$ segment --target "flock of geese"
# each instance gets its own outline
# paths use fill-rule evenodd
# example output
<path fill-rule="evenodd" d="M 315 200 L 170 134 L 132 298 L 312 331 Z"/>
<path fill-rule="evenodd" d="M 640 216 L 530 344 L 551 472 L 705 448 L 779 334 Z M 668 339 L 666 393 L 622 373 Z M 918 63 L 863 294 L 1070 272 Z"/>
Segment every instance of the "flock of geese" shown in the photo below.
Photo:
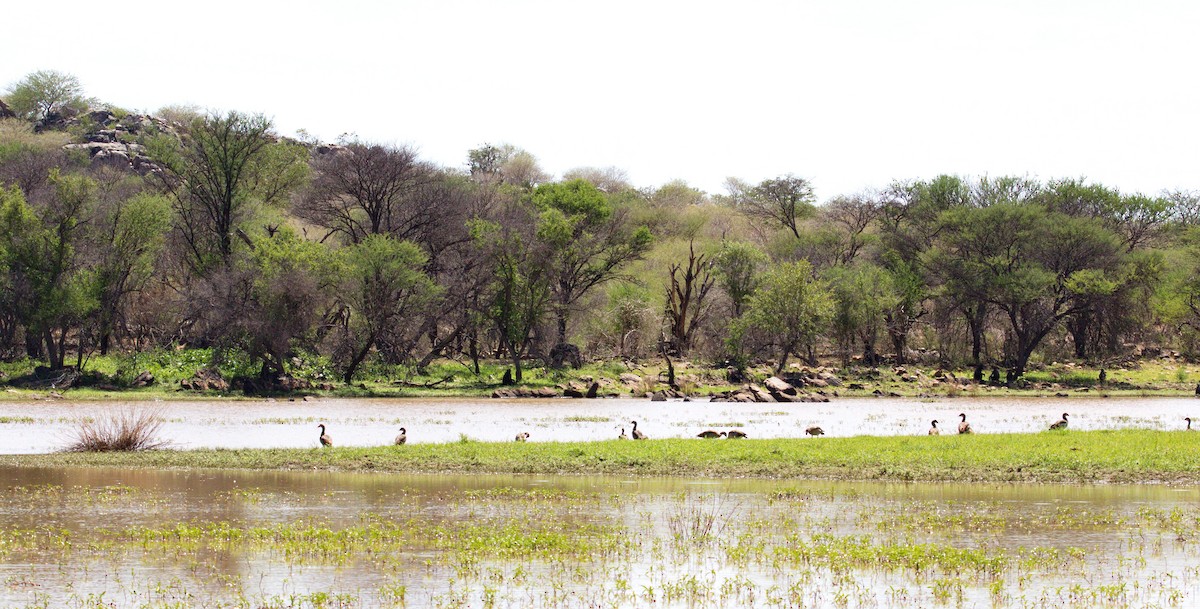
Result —
<path fill-rule="evenodd" d="M 960 421 L 957 430 L 957 434 L 970 434 L 974 433 L 970 423 L 966 421 L 966 413 L 959 413 Z M 1053 423 L 1049 426 L 1049 430 L 1065 430 L 1068 426 L 1068 420 L 1069 414 L 1064 412 L 1061 419 Z M 936 435 L 940 435 L 941 431 L 938 427 L 939 420 L 932 420 L 930 428 L 927 433 L 932 436 Z M 1190 430 L 1190 419 L 1184 418 L 1189 421 L 1188 426 Z"/>
<path fill-rule="evenodd" d="M 698 433 L 697 437 L 707 439 L 742 439 L 748 437 L 746 433 L 740 430 L 718 431 L 710 429 Z M 649 438 L 644 432 L 638 429 L 638 421 L 631 421 L 632 428 L 629 435 L 624 427 L 620 428 L 619 440 L 643 440 Z M 970 434 L 974 433 L 965 413 L 959 413 L 960 421 L 957 428 L 957 434 Z M 323 423 L 318 425 L 320 432 L 319 440 L 322 447 L 333 447 L 332 437 L 326 432 L 326 427 Z M 1061 419 L 1051 424 L 1048 430 L 1067 430 L 1069 413 L 1064 412 Z M 401 427 L 394 441 L 394 445 L 404 445 L 407 440 L 406 429 Z M 805 429 L 805 435 L 820 436 L 826 434 L 820 426 L 811 426 Z M 938 426 L 939 420 L 931 420 L 931 426 L 926 434 L 932 436 L 940 435 L 941 431 Z M 515 435 L 515 442 L 526 442 L 531 436 L 527 431 Z M 1192 431 L 1192 421 L 1191 417 L 1185 417 L 1187 431 Z"/>

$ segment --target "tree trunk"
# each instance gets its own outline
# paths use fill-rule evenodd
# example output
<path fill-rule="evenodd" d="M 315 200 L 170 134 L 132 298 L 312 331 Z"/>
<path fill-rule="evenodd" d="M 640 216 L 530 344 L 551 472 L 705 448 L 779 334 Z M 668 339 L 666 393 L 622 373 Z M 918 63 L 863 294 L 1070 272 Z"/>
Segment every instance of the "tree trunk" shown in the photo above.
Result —
<path fill-rule="evenodd" d="M 348 385 L 352 384 L 353 377 L 357 369 L 365 359 L 375 342 L 375 336 L 372 335 L 363 348 L 356 353 L 348 364 L 343 376 L 344 383 Z"/>
<path fill-rule="evenodd" d="M 791 353 L 791 347 L 785 347 L 782 352 L 778 363 L 775 372 L 776 375 L 782 374 L 785 367 L 788 359 Z"/>
<path fill-rule="evenodd" d="M 468 338 L 468 354 L 471 359 L 475 375 L 480 375 L 480 355 L 478 347 L 478 342 L 475 334 L 473 331 Z"/>
<path fill-rule="evenodd" d="M 63 360 L 57 344 L 54 338 L 53 333 L 49 328 L 43 329 L 43 339 L 45 344 L 46 350 L 47 363 L 51 369 L 57 370 L 63 368 Z"/>
<path fill-rule="evenodd" d="M 1086 359 L 1087 355 L 1087 344 L 1089 331 L 1091 327 L 1092 316 L 1090 312 L 1085 311 L 1078 314 L 1069 319 L 1066 326 L 1073 339 L 1075 356 L 1079 359 Z"/>
<path fill-rule="evenodd" d="M 906 363 L 907 342 L 908 332 L 897 329 L 894 329 L 889 323 L 888 333 L 892 343 L 895 356 L 896 363 L 902 365 Z"/>
<path fill-rule="evenodd" d="M 31 332 L 27 327 L 25 334 L 25 344 L 27 356 L 31 359 L 40 359 L 43 352 L 41 337 L 35 332 Z"/>
<path fill-rule="evenodd" d="M 977 382 L 982 380 L 982 375 L 983 365 L 981 360 L 981 356 L 983 347 L 983 330 L 984 320 L 983 307 L 980 306 L 974 309 L 968 308 L 964 310 L 971 336 L 972 346 L 972 364 L 976 371 Z"/>
<path fill-rule="evenodd" d="M 557 338 L 556 345 L 566 344 L 567 340 L 567 318 L 565 305 L 561 305 L 556 312 Z"/>

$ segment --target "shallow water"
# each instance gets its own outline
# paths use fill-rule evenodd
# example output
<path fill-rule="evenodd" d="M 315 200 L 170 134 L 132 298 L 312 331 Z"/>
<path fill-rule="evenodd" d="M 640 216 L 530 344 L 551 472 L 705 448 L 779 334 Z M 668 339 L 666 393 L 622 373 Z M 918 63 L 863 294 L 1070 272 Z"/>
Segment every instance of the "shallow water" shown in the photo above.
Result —
<path fill-rule="evenodd" d="M 221 607 L 730 607 L 878 607 L 1195 606 L 1200 603 L 1200 491 L 1195 487 L 924 484 L 504 476 L 434 476 L 279 472 L 0 468 L 0 607 Z M 955 553 L 980 551 L 997 561 L 989 568 Z M 275 531 L 270 539 L 254 541 L 251 531 Z M 220 532 L 195 536 L 204 526 Z M 524 541 L 542 535 L 544 546 Z"/>
<path fill-rule="evenodd" d="M 371 446 L 391 443 L 400 426 L 406 428 L 409 443 L 454 441 L 465 435 L 481 441 L 511 441 L 518 432 L 529 431 L 531 442 L 595 440 L 615 437 L 622 426 L 630 432 L 633 419 L 650 437 L 691 437 L 706 429 L 740 429 L 753 438 L 803 437 L 806 427 L 819 424 L 829 436 L 926 434 L 932 419 L 939 419 L 945 434 L 957 429 L 958 413 L 966 413 L 976 433 L 1041 432 L 1067 411 L 1072 429 L 1148 428 L 1166 430 L 1183 429 L 1185 415 L 1200 419 L 1200 402 L 1190 398 L 957 398 L 931 399 L 838 399 L 828 403 L 774 403 L 756 404 L 610 399 L 593 400 L 385 399 L 319 399 L 311 402 L 214 400 L 179 402 L 0 402 L 0 432 L 5 438 L 4 453 L 44 453 L 63 449 L 70 441 L 70 433 L 78 420 L 126 409 L 160 408 L 165 421 L 161 435 L 180 448 L 244 448 L 309 447 L 318 445 L 318 423 L 325 423 L 337 446 Z"/>

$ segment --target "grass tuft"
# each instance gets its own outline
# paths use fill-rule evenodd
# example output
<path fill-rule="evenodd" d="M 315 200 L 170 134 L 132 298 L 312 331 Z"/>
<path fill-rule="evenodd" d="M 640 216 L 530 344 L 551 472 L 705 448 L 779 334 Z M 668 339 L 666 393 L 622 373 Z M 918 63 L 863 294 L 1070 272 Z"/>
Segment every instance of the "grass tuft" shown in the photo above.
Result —
<path fill-rule="evenodd" d="M 66 448 L 67 452 L 123 452 L 152 450 L 166 447 L 170 444 L 159 437 L 164 418 L 160 409 L 150 409 L 134 410 L 130 409 L 95 418 L 80 419 L 73 431 L 74 437 Z"/>

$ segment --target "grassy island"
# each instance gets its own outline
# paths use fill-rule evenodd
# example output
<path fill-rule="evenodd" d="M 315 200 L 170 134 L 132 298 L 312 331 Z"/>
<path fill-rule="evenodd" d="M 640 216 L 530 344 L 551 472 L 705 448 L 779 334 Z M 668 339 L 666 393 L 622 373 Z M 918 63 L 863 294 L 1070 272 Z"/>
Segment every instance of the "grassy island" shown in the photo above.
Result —
<path fill-rule="evenodd" d="M 152 451 L 129 453 L 68 453 L 2 457 L 0 463 L 25 467 L 100 466 L 170 468 L 212 468 L 349 471 L 353 472 L 575 474 L 645 476 L 740 477 L 854 480 L 1002 482 L 1111 483 L 1200 483 L 1200 434 L 1139 430 L 1081 431 L 929 437 L 875 437 L 756 440 L 687 440 L 681 439 L 555 443 L 490 443 L 470 441 L 366 448 Z"/>

